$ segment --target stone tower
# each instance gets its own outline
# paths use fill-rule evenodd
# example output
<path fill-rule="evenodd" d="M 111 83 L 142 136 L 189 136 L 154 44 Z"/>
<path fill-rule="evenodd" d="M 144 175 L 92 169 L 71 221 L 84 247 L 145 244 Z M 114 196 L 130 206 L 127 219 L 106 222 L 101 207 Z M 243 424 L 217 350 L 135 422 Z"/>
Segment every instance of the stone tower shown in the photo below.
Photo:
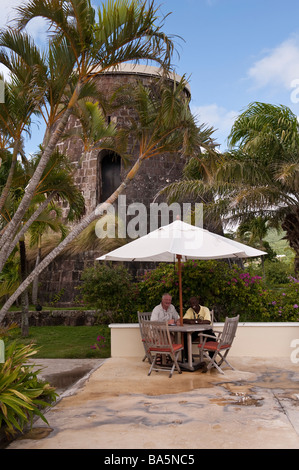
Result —
<path fill-rule="evenodd" d="M 75 139 L 71 139 L 59 145 L 60 150 L 66 153 L 76 166 L 75 181 L 84 196 L 87 214 L 94 209 L 98 203 L 104 201 L 119 185 L 132 163 L 126 169 L 119 155 L 107 150 L 93 150 L 83 155 L 83 145 L 81 141 Z M 185 162 L 184 156 L 176 155 L 167 155 L 163 154 L 144 161 L 138 173 L 123 194 L 127 208 L 131 204 L 137 202 L 149 207 L 159 190 L 169 183 L 180 179 Z M 70 305 L 75 297 L 74 290 L 79 283 L 82 271 L 88 266 L 93 266 L 97 253 L 87 252 L 76 256 L 72 259 L 61 256 L 55 260 L 41 276 L 41 301 L 48 301 L 60 292 L 59 305 Z M 140 80 L 144 86 L 148 86 L 160 76 L 158 67 L 140 65 L 124 64 L 116 69 L 99 74 L 95 79 L 101 93 L 108 96 L 121 86 L 128 84 L 133 84 Z M 118 126 L 122 126 L 128 118 L 131 109 L 124 107 L 114 112 L 108 117 L 108 121 L 112 121 Z M 68 125 L 72 127 L 81 125 L 72 117 Z M 173 74 L 171 80 L 180 81 L 181 77 Z M 190 90 L 188 85 L 185 90 L 186 94 L 190 97 Z M 132 161 L 136 160 L 137 154 L 132 153 Z"/>

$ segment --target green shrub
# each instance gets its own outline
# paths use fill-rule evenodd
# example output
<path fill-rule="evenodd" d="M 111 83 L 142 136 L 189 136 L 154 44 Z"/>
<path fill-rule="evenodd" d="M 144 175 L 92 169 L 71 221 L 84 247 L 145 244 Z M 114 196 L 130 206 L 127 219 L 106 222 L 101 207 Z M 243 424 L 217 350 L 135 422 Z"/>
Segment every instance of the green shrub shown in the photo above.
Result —
<path fill-rule="evenodd" d="M 136 321 L 137 310 L 136 305 L 136 287 L 128 270 L 125 266 L 119 264 L 115 265 L 109 264 L 100 264 L 95 267 L 89 268 L 84 271 L 82 275 L 82 284 L 79 288 L 81 297 L 83 301 L 88 307 L 92 307 L 97 309 L 99 313 L 98 319 L 99 323 L 121 322 L 127 322 Z"/>
<path fill-rule="evenodd" d="M 270 288 L 281 286 L 289 284 L 289 276 L 294 274 L 294 264 L 283 260 L 277 259 L 271 260 L 265 259 L 264 266 L 264 270 L 265 284 Z M 254 264 L 253 260 L 249 261 L 247 260 L 246 264 L 250 265 L 249 271 L 257 275 L 263 276 L 263 270 L 261 264 Z"/>
<path fill-rule="evenodd" d="M 288 284 L 282 288 L 269 291 L 269 307 L 268 311 L 272 321 L 285 322 L 299 321 L 299 280 L 291 276 L 290 275 Z"/>
<path fill-rule="evenodd" d="M 55 389 L 46 382 L 39 380 L 37 376 L 40 371 L 34 369 L 33 365 L 27 363 L 29 358 L 35 354 L 36 352 L 32 344 L 28 345 L 16 344 L 15 342 L 8 344 L 6 340 L 5 355 L 6 361 L 0 365 L 0 428 L 4 429 L 6 435 L 13 435 L 18 431 L 22 432 L 25 425 L 33 420 L 34 416 L 39 416 L 44 422 L 48 423 L 41 410 L 47 407 L 56 400 L 56 396 Z"/>
<path fill-rule="evenodd" d="M 261 294 L 263 290 L 263 283 L 260 276 L 252 276 L 236 266 L 231 267 L 227 262 L 214 260 L 206 261 L 194 260 L 182 263 L 182 281 L 184 312 L 189 306 L 189 299 L 193 296 L 200 296 L 200 304 L 213 308 L 217 321 L 223 321 L 227 315 L 232 316 L 238 314 L 243 321 L 261 321 L 262 314 L 266 313 L 267 302 Z M 178 275 L 176 266 L 168 264 L 161 264 L 160 266 L 145 275 L 139 284 L 138 310 L 149 311 L 160 302 L 163 293 L 168 292 L 172 295 L 174 305 L 178 308 L 179 302 Z"/>
<path fill-rule="evenodd" d="M 297 292 L 298 285 L 296 280 L 287 283 L 282 291 L 276 288 L 269 289 L 262 277 L 221 260 L 190 260 L 182 264 L 182 274 L 183 308 L 185 312 L 189 305 L 189 299 L 193 296 L 199 296 L 201 305 L 205 305 L 214 310 L 216 321 L 224 321 L 226 316 L 240 315 L 240 321 L 258 322 L 265 321 L 298 321 Z M 83 285 L 81 289 L 83 300 L 91 306 L 96 306 L 100 313 L 100 322 L 137 322 L 137 311 L 150 311 L 161 302 L 162 295 L 167 292 L 172 295 L 174 305 L 179 309 L 179 294 L 177 264 L 161 263 L 157 268 L 147 272 L 137 283 L 133 283 L 132 279 L 128 271 L 124 266 L 116 265 L 102 265 L 86 270 L 83 275 Z"/>
<path fill-rule="evenodd" d="M 290 274 L 293 274 L 293 265 L 292 267 L 288 264 L 283 261 L 278 260 L 274 262 L 265 262 L 265 272 L 267 284 L 270 286 L 284 285 L 289 283 L 289 278 Z"/>

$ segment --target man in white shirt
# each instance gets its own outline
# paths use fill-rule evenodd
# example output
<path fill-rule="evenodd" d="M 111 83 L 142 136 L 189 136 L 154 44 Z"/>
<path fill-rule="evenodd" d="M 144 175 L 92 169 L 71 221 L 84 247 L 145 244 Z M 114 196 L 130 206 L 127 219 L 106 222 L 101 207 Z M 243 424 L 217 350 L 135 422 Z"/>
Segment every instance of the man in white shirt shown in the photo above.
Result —
<path fill-rule="evenodd" d="M 168 321 L 168 323 L 178 322 L 176 321 L 179 320 L 179 315 L 175 308 L 172 304 L 171 302 L 173 297 L 169 294 L 167 293 L 162 296 L 162 298 L 161 303 L 154 308 L 152 312 L 151 319 L 151 321 Z"/>

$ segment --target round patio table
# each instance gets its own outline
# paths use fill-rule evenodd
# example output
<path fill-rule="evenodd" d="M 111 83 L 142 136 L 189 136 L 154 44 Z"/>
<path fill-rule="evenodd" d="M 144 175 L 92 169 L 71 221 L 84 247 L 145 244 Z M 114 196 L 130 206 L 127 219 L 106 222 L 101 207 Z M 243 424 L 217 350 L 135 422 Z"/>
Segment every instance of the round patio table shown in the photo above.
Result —
<path fill-rule="evenodd" d="M 195 323 L 196 324 L 170 325 L 168 326 L 170 332 L 179 333 L 187 333 L 188 349 L 188 362 L 186 363 L 180 362 L 179 364 L 182 369 L 185 369 L 190 371 L 194 371 L 198 369 L 201 363 L 200 361 L 193 361 L 192 350 L 192 332 L 198 332 L 203 331 L 211 329 L 211 325 L 207 324 Z"/>

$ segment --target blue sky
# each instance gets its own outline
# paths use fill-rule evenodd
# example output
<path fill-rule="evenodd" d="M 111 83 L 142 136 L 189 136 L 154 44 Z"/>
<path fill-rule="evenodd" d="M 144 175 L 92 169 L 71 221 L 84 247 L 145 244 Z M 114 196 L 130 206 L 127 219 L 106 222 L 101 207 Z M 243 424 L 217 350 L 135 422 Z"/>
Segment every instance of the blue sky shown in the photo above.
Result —
<path fill-rule="evenodd" d="M 299 2 L 294 0 L 221 0 L 162 0 L 157 2 L 164 14 L 172 12 L 165 21 L 164 31 L 170 35 L 177 35 L 183 38 L 175 40 L 180 56 L 174 56 L 174 65 L 177 73 L 189 79 L 192 94 L 191 109 L 197 116 L 199 121 L 215 128 L 214 136 L 224 152 L 226 148 L 226 141 L 235 117 L 253 101 L 260 101 L 290 107 L 295 114 L 299 115 Z M 20 4 L 20 0 L 0 0 L 2 12 L 0 22 L 2 28 L 11 16 L 13 6 Z M 42 41 L 45 34 L 45 28 L 39 20 L 35 20 L 30 26 L 30 31 L 37 40 Z M 33 137 L 27 145 L 28 151 L 35 151 L 37 143 L 43 138 L 35 125 L 33 129 Z M 93 0 L 93 6 L 100 5 L 101 1 Z"/>
<path fill-rule="evenodd" d="M 164 0 L 163 10 L 173 12 L 166 21 L 166 32 L 174 32 L 184 38 L 185 42 L 181 42 L 180 53 L 177 70 L 179 74 L 186 74 L 190 79 L 192 98 L 192 111 L 199 117 L 199 121 L 205 122 L 217 129 L 213 135 L 221 145 L 222 150 L 226 150 L 226 139 L 236 116 L 253 101 L 260 101 L 275 104 L 282 104 L 291 108 L 294 113 L 299 115 L 299 103 L 295 103 L 299 96 L 295 94 L 299 84 L 299 2 L 295 0 L 214 0 Z"/>

